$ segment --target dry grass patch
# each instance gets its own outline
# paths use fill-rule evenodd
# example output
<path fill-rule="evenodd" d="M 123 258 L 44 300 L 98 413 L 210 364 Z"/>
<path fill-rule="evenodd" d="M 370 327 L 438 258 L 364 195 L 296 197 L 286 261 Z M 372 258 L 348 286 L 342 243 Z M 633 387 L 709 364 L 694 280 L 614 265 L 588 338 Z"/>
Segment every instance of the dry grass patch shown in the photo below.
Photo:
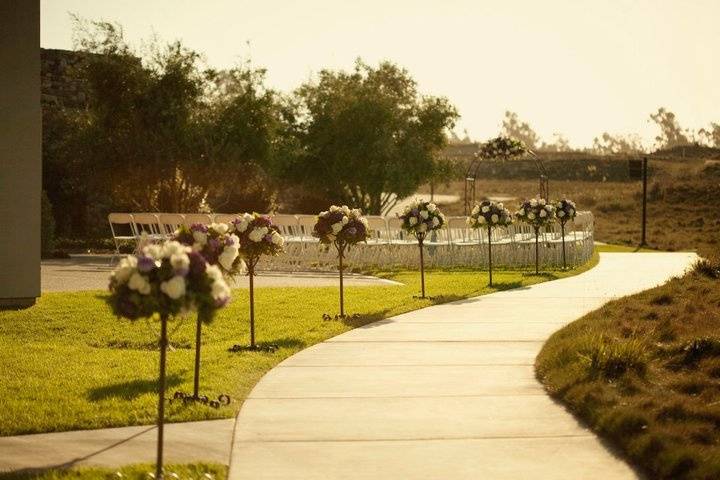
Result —
<path fill-rule="evenodd" d="M 694 479 L 720 479 L 720 263 L 705 260 L 698 263 L 693 272 L 657 288 L 613 302 L 560 330 L 550 338 L 536 360 L 537 375 L 552 395 L 562 401 L 593 429 L 619 447 L 633 463 L 645 470 L 651 478 Z"/>

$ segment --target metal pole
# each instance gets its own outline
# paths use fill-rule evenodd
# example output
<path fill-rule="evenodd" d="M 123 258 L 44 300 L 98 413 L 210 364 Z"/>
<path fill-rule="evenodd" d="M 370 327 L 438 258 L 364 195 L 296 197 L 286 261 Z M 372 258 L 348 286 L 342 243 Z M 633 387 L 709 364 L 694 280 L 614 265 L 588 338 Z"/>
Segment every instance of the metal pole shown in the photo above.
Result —
<path fill-rule="evenodd" d="M 339 270 L 340 292 L 340 316 L 343 317 L 345 316 L 344 311 L 344 294 L 343 289 L 344 291 L 343 276 L 343 262 L 344 246 L 338 245 L 339 259 Z"/>
<path fill-rule="evenodd" d="M 646 246 L 646 231 L 647 209 L 647 175 L 648 161 L 647 157 L 644 157 L 642 166 L 643 170 L 642 174 L 643 176 L 643 195 L 642 218 L 642 227 L 641 246 Z"/>
<path fill-rule="evenodd" d="M 199 382 L 200 368 L 201 346 L 201 339 L 202 323 L 199 317 L 197 318 L 196 333 L 195 365 L 194 380 L 194 384 L 193 395 L 195 399 L 199 398 Z"/>
<path fill-rule="evenodd" d="M 424 268 L 423 245 L 423 240 L 425 240 L 421 237 L 418 237 L 419 246 L 420 250 L 420 257 L 421 279 L 421 298 L 425 298 L 425 291 Z"/>
<path fill-rule="evenodd" d="M 491 231 L 491 227 L 492 226 L 488 225 L 488 242 L 489 264 L 489 286 L 493 287 L 492 286 L 493 282 L 492 277 L 492 250 Z"/>
<path fill-rule="evenodd" d="M 252 258 L 248 263 L 249 285 L 249 292 L 250 314 L 250 336 L 251 338 L 250 345 L 253 349 L 255 346 L 255 338 L 254 315 L 254 284 L 253 280 L 254 274 L 254 266 Z"/>
<path fill-rule="evenodd" d="M 160 351 L 160 367 L 158 387 L 159 392 L 158 399 L 158 410 L 157 427 L 158 431 L 157 442 L 156 479 L 161 480 L 163 477 L 163 455 L 164 433 L 164 407 L 165 399 L 166 377 L 165 373 L 166 369 L 166 350 L 168 341 L 167 338 L 167 315 L 161 315 L 161 334 L 159 343 Z"/>
<path fill-rule="evenodd" d="M 468 214 L 468 181 L 466 177 L 464 184 L 464 215 L 467 216 Z"/>
<path fill-rule="evenodd" d="M 535 261 L 535 273 L 539 275 L 539 229 L 537 226 L 535 229 Z"/>
<path fill-rule="evenodd" d="M 565 269 L 567 268 L 566 261 L 566 257 L 565 236 L 565 232 L 564 225 L 565 227 L 565 222 L 561 222 L 562 245 L 562 249 L 563 267 Z"/>

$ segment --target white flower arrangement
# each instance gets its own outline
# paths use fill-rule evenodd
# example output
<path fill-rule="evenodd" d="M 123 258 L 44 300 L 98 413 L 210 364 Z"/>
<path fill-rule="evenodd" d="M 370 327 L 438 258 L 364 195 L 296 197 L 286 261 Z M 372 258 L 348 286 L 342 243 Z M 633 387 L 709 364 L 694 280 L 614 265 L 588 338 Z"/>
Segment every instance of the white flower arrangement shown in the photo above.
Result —
<path fill-rule="evenodd" d="M 557 201 L 554 205 L 556 210 L 556 214 L 557 218 L 563 225 L 569 221 L 571 221 L 576 217 L 577 213 L 577 208 L 575 203 L 571 200 L 564 198 Z"/>
<path fill-rule="evenodd" d="M 369 231 L 367 219 L 363 216 L 360 209 L 352 209 L 345 205 L 341 206 L 332 205 L 327 211 L 320 212 L 317 218 L 317 222 L 314 226 L 312 234 L 319 239 L 320 243 L 327 245 L 338 243 L 348 245 L 354 245 L 358 243 L 366 241 L 369 235 Z"/>
<path fill-rule="evenodd" d="M 404 208 L 403 213 L 398 215 L 402 222 L 402 228 L 406 231 L 414 234 L 420 238 L 424 237 L 427 233 L 442 228 L 446 225 L 446 218 L 435 204 L 416 198 Z"/>
<path fill-rule="evenodd" d="M 467 224 L 470 228 L 491 228 L 501 226 L 507 226 L 513 223 L 513 219 L 509 210 L 504 207 L 503 203 L 498 203 L 486 200 L 475 206 L 466 220 Z"/>
<path fill-rule="evenodd" d="M 533 199 L 523 202 L 515 215 L 518 220 L 528 224 L 537 229 L 554 222 L 556 218 L 555 206 L 541 198 L 539 199 Z"/>
<path fill-rule="evenodd" d="M 169 316 L 186 314 L 196 309 L 202 321 L 209 321 L 215 310 L 227 304 L 230 298 L 230 290 L 217 266 L 208 265 L 202 255 L 191 248 L 176 241 L 168 241 L 161 245 L 154 244 L 143 247 L 141 254 L 129 256 L 121 260 L 110 276 L 110 304 L 116 314 L 131 319 L 148 318 L 157 313 Z"/>
<path fill-rule="evenodd" d="M 232 232 L 232 225 L 221 223 L 213 223 L 209 225 L 194 224 L 189 227 L 182 226 L 175 232 L 174 239 L 200 253 L 209 264 L 219 266 L 224 274 L 232 276 L 240 273 L 243 269 L 243 261 L 239 254 L 240 243 L 238 235 Z"/>
<path fill-rule="evenodd" d="M 493 159 L 497 158 L 502 159 L 507 159 L 525 154 L 529 151 L 521 141 L 508 137 L 499 136 L 490 140 L 483 144 L 481 146 L 477 154 L 479 157 L 487 159 Z"/>
<path fill-rule="evenodd" d="M 245 213 L 236 218 L 229 226 L 229 231 L 235 234 L 238 240 L 237 244 L 240 255 L 247 261 L 251 260 L 255 261 L 262 255 L 277 255 L 283 252 L 284 248 L 284 239 L 277 226 L 274 225 L 270 216 L 266 215 Z"/>

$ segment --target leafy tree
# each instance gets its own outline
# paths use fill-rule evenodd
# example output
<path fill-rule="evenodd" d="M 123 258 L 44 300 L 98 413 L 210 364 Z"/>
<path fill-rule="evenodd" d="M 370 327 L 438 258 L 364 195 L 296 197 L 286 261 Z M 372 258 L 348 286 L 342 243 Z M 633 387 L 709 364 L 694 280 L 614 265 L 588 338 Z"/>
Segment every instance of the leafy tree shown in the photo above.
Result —
<path fill-rule="evenodd" d="M 592 151 L 602 155 L 608 155 L 622 153 L 633 153 L 640 152 L 643 150 L 639 136 L 635 135 L 629 135 L 625 136 L 621 135 L 613 135 L 605 132 L 599 137 L 594 137 Z"/>
<path fill-rule="evenodd" d="M 568 152 L 573 150 L 569 143 L 568 139 L 563 135 L 559 133 L 553 134 L 554 140 L 552 143 L 547 143 L 543 142 L 539 149 L 539 150 L 543 151 L 554 152 Z"/>
<path fill-rule="evenodd" d="M 248 185 L 270 165 L 275 136 L 281 121 L 273 92 L 262 87 L 265 72 L 245 65 L 222 73 L 202 68 L 201 56 L 178 42 L 162 45 L 155 41 L 150 44 L 149 55 L 142 59 L 125 41 L 120 26 L 104 22 L 83 23 L 77 22 L 79 47 L 90 54 L 83 73 L 89 93 L 89 107 L 84 113 L 76 154 L 84 160 L 89 182 L 94 183 L 97 191 L 110 191 L 115 204 L 136 210 L 177 211 L 196 211 L 203 204 L 211 208 L 239 202 L 236 193 Z"/>
<path fill-rule="evenodd" d="M 502 123 L 502 127 L 501 131 L 502 135 L 521 141 L 529 150 L 536 150 L 540 142 L 540 138 L 527 122 L 522 122 L 516 113 L 508 111 L 505 111 L 505 117 Z"/>
<path fill-rule="evenodd" d="M 651 120 L 660 128 L 661 132 L 655 139 L 659 148 L 671 148 L 690 144 L 688 136 L 690 132 L 682 130 L 674 113 L 664 108 L 659 108 L 657 112 L 650 115 Z"/>
<path fill-rule="evenodd" d="M 396 199 L 408 196 L 442 169 L 438 162 L 437 152 L 446 144 L 446 130 L 453 127 L 458 115 L 455 109 L 445 98 L 419 95 L 416 84 L 407 71 L 389 62 L 380 63 L 375 69 L 358 59 L 351 72 L 322 70 L 317 79 L 301 86 L 295 93 L 296 115 L 294 119 L 293 140 L 287 150 L 293 152 L 282 166 L 283 178 L 299 182 L 335 201 L 359 207 L 371 214 L 379 214 L 389 208 Z"/>
<path fill-rule="evenodd" d="M 698 133 L 701 138 L 703 138 L 708 145 L 716 148 L 720 148 L 720 124 L 714 123 L 713 121 L 707 129 L 701 128 Z"/>

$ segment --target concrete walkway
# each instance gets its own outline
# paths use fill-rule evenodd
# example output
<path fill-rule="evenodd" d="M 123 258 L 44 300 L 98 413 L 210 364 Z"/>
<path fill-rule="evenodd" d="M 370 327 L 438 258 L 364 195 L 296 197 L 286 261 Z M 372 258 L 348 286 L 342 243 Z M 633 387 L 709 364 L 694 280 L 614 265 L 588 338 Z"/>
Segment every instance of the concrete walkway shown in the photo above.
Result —
<path fill-rule="evenodd" d="M 115 467 L 133 463 L 154 463 L 156 453 L 157 429 L 153 426 L 134 426 L 128 427 L 5 437 L 0 437 L 0 472 L 21 471 L 82 466 L 98 466 Z M 165 458 L 167 462 L 179 463 L 184 462 L 203 461 L 228 464 L 234 419 L 220 420 L 167 424 L 165 430 Z"/>
<path fill-rule="evenodd" d="M 75 255 L 69 259 L 62 259 L 44 260 L 41 264 L 41 276 L 42 292 L 97 290 L 106 290 L 108 286 L 108 279 L 112 269 L 110 265 L 111 255 Z M 255 287 L 305 287 L 338 286 L 337 273 L 329 272 L 289 272 L 261 271 L 255 280 Z M 372 276 L 348 273 L 345 277 L 345 286 L 370 286 L 394 284 L 399 286 L 398 282 Z M 248 288 L 248 278 L 244 276 L 239 276 L 231 286 L 235 288 Z"/>
<path fill-rule="evenodd" d="M 696 256 L 684 253 L 613 254 L 602 254 L 599 266 L 579 276 L 411 312 L 356 329 L 300 352 L 271 370 L 254 388 L 238 416 L 230 465 L 230 479 L 405 479 L 629 479 L 637 476 L 624 462 L 614 457 L 592 433 L 578 424 L 567 410 L 550 400 L 534 375 L 533 362 L 544 341 L 557 329 L 617 297 L 648 289 L 684 272 Z"/>

